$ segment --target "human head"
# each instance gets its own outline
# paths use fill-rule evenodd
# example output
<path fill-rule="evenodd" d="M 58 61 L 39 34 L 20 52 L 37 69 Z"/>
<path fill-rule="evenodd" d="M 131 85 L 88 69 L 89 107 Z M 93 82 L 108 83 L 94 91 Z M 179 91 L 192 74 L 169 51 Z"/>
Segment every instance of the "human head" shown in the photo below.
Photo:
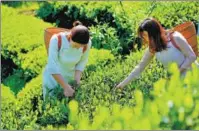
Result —
<path fill-rule="evenodd" d="M 79 47 L 86 46 L 88 44 L 90 35 L 89 34 L 88 28 L 82 25 L 83 24 L 79 21 L 75 21 L 73 24 L 74 27 L 71 29 L 71 33 L 70 38 L 71 42 L 74 47 Z"/>
<path fill-rule="evenodd" d="M 166 46 L 167 42 L 166 33 L 163 27 L 162 26 L 156 19 L 152 18 L 148 18 L 146 19 L 139 25 L 138 32 L 139 37 L 140 37 L 146 41 L 149 45 L 149 47 L 150 51 L 154 53 L 155 52 L 159 52 L 166 49 L 168 47 Z"/>

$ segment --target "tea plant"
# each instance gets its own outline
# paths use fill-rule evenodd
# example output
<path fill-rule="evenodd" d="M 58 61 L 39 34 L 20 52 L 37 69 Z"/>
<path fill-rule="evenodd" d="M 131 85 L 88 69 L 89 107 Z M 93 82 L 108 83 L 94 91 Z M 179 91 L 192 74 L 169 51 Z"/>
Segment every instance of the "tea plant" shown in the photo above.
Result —
<path fill-rule="evenodd" d="M 94 116 L 92 120 L 89 119 L 89 115 L 85 112 L 81 112 L 81 108 L 80 104 L 76 101 L 71 101 L 69 104 L 70 113 L 69 116 L 69 122 L 67 126 L 61 125 L 63 126 L 57 127 L 50 126 L 43 129 L 49 129 L 49 127 L 52 129 L 78 129 L 82 130 L 85 129 L 96 130 L 104 129 L 109 130 L 113 130 L 120 129 L 118 130 L 131 129 L 133 130 L 138 129 L 144 130 L 177 129 L 198 129 L 199 125 L 198 121 L 199 113 L 198 114 L 199 107 L 197 103 L 199 102 L 198 95 L 199 85 L 198 81 L 199 77 L 199 71 L 194 65 L 192 71 L 189 71 L 184 79 L 180 78 L 178 69 L 175 64 L 170 67 L 170 71 L 172 74 L 170 80 L 165 79 L 161 79 L 154 84 L 153 89 L 150 94 L 153 95 L 151 99 L 143 97 L 143 93 L 137 88 L 134 93 L 135 105 L 131 107 L 127 105 L 122 106 L 118 104 L 111 104 L 111 106 L 100 105 L 95 108 L 97 109 L 93 112 Z"/>

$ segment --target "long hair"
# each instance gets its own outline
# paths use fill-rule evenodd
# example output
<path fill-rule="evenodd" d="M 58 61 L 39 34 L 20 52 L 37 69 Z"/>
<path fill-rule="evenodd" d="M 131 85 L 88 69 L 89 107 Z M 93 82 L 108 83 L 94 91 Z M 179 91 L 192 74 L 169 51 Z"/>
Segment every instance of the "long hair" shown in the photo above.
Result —
<path fill-rule="evenodd" d="M 160 52 L 166 49 L 167 47 L 167 42 L 168 42 L 165 29 L 162 26 L 156 19 L 152 18 L 148 18 L 144 20 L 140 25 L 138 29 L 138 35 L 142 37 L 143 30 L 144 32 L 145 30 L 148 34 L 149 40 L 149 46 L 150 52 L 154 53 L 156 52 Z"/>

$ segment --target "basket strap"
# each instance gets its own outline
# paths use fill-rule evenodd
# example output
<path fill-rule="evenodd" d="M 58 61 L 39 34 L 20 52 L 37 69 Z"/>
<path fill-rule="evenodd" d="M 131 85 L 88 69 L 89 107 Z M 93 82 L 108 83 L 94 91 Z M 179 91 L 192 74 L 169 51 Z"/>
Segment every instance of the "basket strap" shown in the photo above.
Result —
<path fill-rule="evenodd" d="M 58 39 L 58 50 L 62 49 L 61 48 L 62 41 L 61 40 L 61 35 L 59 34 L 57 35 Z"/>
<path fill-rule="evenodd" d="M 87 45 L 83 47 L 83 54 L 87 49 Z"/>
<path fill-rule="evenodd" d="M 173 37 L 173 33 L 175 32 L 171 32 L 169 36 L 170 36 L 171 43 L 176 47 L 174 48 L 176 48 L 181 51 L 179 47 L 176 43 L 176 42 Z"/>

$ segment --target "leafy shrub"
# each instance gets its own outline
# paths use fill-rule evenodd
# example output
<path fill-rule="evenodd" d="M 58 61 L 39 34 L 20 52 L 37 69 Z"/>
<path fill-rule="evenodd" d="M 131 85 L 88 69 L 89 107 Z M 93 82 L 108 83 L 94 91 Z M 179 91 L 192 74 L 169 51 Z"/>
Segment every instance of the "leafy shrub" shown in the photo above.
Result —
<path fill-rule="evenodd" d="M 43 33 L 44 29 L 52 25 L 48 24 L 47 24 L 38 19 L 34 18 L 30 16 L 20 15 L 17 14 L 14 9 L 4 6 L 2 6 L 2 13 L 4 18 L 2 22 L 2 47 L 3 51 L 2 53 L 5 58 L 10 57 L 8 58 L 12 58 L 14 62 L 18 65 L 20 65 L 21 62 L 19 61 L 22 56 L 35 49 L 40 46 L 43 46 Z M 27 23 L 27 20 L 31 21 L 31 26 L 30 23 Z M 12 28 L 9 27 L 11 26 Z M 18 60 L 17 58 L 18 56 Z"/>
<path fill-rule="evenodd" d="M 110 27 L 110 29 L 107 24 L 102 24 L 104 25 L 97 25 L 95 28 L 94 26 L 90 27 L 90 29 L 92 37 L 92 43 L 93 43 L 92 45 L 94 48 L 101 49 L 101 48 L 111 50 L 112 53 L 116 55 L 116 53 L 117 55 L 122 48 L 120 45 L 120 42 L 117 36 L 117 33 L 115 29 Z"/>
<path fill-rule="evenodd" d="M 50 124 L 55 125 L 59 125 L 63 124 L 68 123 L 68 114 L 69 110 L 67 105 L 68 103 L 68 99 L 62 99 L 62 101 L 61 101 L 54 97 L 55 98 L 51 98 L 45 101 L 40 107 L 39 115 L 38 115 L 37 119 L 37 123 L 41 126 L 46 126 Z M 63 90 L 61 93 L 63 94 Z"/>
<path fill-rule="evenodd" d="M 27 71 L 29 74 L 30 69 L 33 73 L 38 73 L 34 71 L 35 65 L 33 69 L 31 66 L 26 66 L 27 64 L 27 60 L 23 60 L 25 59 L 27 54 L 34 54 L 35 50 L 42 49 L 42 47 L 44 48 L 43 36 L 43 32 L 45 28 L 52 26 L 43 22 L 42 21 L 32 17 L 33 16 L 28 16 L 17 14 L 14 9 L 4 6 L 2 6 L 2 14 L 4 19 L 2 21 L 2 51 L 1 55 L 6 59 L 10 59 L 14 62 L 17 67 Z M 38 60 L 35 59 L 33 62 L 37 63 Z M 43 62 L 44 62 L 40 57 L 39 59 Z M 31 23 L 26 22 L 31 20 Z M 43 55 L 35 55 L 38 56 L 38 57 Z M 31 57 L 27 58 L 30 59 L 30 58 Z"/>
<path fill-rule="evenodd" d="M 2 86 L 2 121 L 1 125 L 2 129 L 85 129 L 143 129 L 143 124 L 146 129 L 199 129 L 198 120 L 198 86 L 199 73 L 195 66 L 192 72 L 189 72 L 184 80 L 179 77 L 179 73 L 176 66 L 170 67 L 174 74 L 168 80 L 168 74 L 161 64 L 153 60 L 148 67 L 139 78 L 132 82 L 123 90 L 115 90 L 115 86 L 125 77 L 126 77 L 137 64 L 142 57 L 143 51 L 139 52 L 134 52 L 125 57 L 114 57 L 108 50 L 101 50 L 91 49 L 89 62 L 83 76 L 81 87 L 77 89 L 75 97 L 70 99 L 63 99 L 61 95 L 58 99 L 52 98 L 48 101 L 44 102 L 42 99 L 42 89 L 41 85 L 42 77 L 40 73 L 46 62 L 46 52 L 44 47 L 41 43 L 41 40 L 38 36 L 46 27 L 51 26 L 35 19 L 16 14 L 12 9 L 2 5 L 3 9 L 3 33 L 2 55 L 6 58 L 11 58 L 16 64 L 24 69 L 28 75 L 35 76 L 40 75 L 32 80 L 18 93 L 16 98 L 7 87 Z M 103 6 L 103 2 L 93 12 L 92 10 L 99 4 L 89 3 L 90 7 L 86 7 L 87 1 L 85 5 L 81 7 L 82 3 L 71 5 L 68 13 L 77 18 L 82 15 L 82 17 L 95 18 L 99 16 L 95 22 L 99 22 L 103 18 L 99 15 L 105 16 L 111 21 L 113 15 L 116 27 L 104 29 L 108 24 L 92 27 L 93 30 L 96 30 L 107 39 L 103 40 L 99 36 L 94 34 L 95 41 L 101 41 L 107 43 L 103 41 L 108 41 L 108 45 L 102 46 L 109 49 L 119 46 L 126 47 L 125 41 L 133 41 L 131 37 L 135 37 L 135 31 L 137 23 L 146 16 L 147 12 L 153 9 L 159 11 L 155 16 L 161 15 L 158 6 L 166 6 L 162 3 L 153 5 L 149 2 L 143 2 L 128 8 L 129 2 L 123 5 L 124 12 L 118 9 L 117 4 Z M 26 29 L 22 28 L 23 20 L 37 21 L 32 25 L 42 25 L 38 29 L 28 28 Z M 65 6 L 52 5 L 54 11 L 64 8 Z M 119 39 L 115 32 L 122 34 L 118 34 L 126 36 Z M 17 82 L 17 77 L 23 75 L 19 73 L 13 76 Z M 142 12 L 138 12 L 142 9 L 149 6 L 154 8 L 148 8 Z M 29 35 L 36 38 L 36 41 L 26 37 Z M 6 23 L 6 22 L 14 26 L 11 30 Z M 189 3 L 189 7 L 195 7 L 196 3 L 192 5 Z M 191 15 L 188 19 L 195 19 L 195 13 L 193 18 Z M 143 15 L 136 16 L 136 11 Z M 17 31 L 23 29 L 24 34 Z M 13 24 L 8 21 L 13 19 Z M 102 14 L 100 8 L 105 12 Z M 167 25 L 169 28 L 173 23 Z M 170 7 L 175 8 L 171 3 Z M 19 28 L 15 25 L 19 23 Z M 29 34 L 30 29 L 33 34 Z M 105 34 L 101 33 L 105 30 Z M 28 44 L 24 43 L 28 40 Z M 10 34 L 11 31 L 15 33 Z M 127 32 L 125 35 L 125 29 Z M 59 89 L 57 95 L 59 95 Z M 76 12 L 72 11 L 79 10 Z"/>
<path fill-rule="evenodd" d="M 43 19 L 48 22 L 56 23 L 57 26 L 62 27 L 68 28 L 72 28 L 72 23 L 77 19 L 81 21 L 87 26 L 89 26 L 98 22 L 102 21 L 106 22 L 111 21 L 106 18 L 112 15 L 108 13 L 108 9 L 112 6 L 107 3 L 103 2 L 101 4 L 94 2 L 65 2 L 61 1 L 63 2 L 46 2 L 42 4 L 41 4 L 40 8 L 37 12 L 37 15 L 38 17 Z"/>
<path fill-rule="evenodd" d="M 13 92 L 8 88 L 10 87 L 7 87 L 2 84 L 1 85 L 1 129 L 16 129 L 17 125 L 16 113 L 15 110 L 17 106 L 16 105 L 16 99 Z"/>
<path fill-rule="evenodd" d="M 60 128 L 65 129 L 70 129 L 81 130 L 85 129 L 96 130 L 104 129 L 109 130 L 109 129 L 113 130 L 120 129 L 120 130 L 129 129 L 135 130 L 136 129 L 146 130 L 177 129 L 198 129 L 199 125 L 197 120 L 199 116 L 198 109 L 199 111 L 198 100 L 199 102 L 198 95 L 199 85 L 198 81 L 199 77 L 199 71 L 194 65 L 192 71 L 188 72 L 184 80 L 180 78 L 179 73 L 177 66 L 174 63 L 170 68 L 172 75 L 170 80 L 165 79 L 161 79 L 155 83 L 154 82 L 154 87 L 150 94 L 153 98 L 145 98 L 142 92 L 137 89 L 134 92 L 134 96 L 135 102 L 134 106 L 130 106 L 126 105 L 122 106 L 118 104 L 113 104 L 110 106 L 101 105 L 97 106 L 95 111 L 93 112 L 94 116 L 92 120 L 88 118 L 90 118 L 87 112 L 81 112 L 81 108 L 80 103 L 76 101 L 71 101 L 69 104 L 70 113 L 69 116 L 69 122 L 66 127 L 64 125 Z M 59 129 L 59 127 L 50 127 L 54 129 Z"/>
<path fill-rule="evenodd" d="M 179 73 L 176 66 L 172 66 L 170 70 L 174 73 L 170 79 L 164 79 L 160 80 L 154 84 L 153 83 L 160 78 L 167 78 L 167 74 L 158 63 L 156 64 L 154 60 L 140 77 L 135 81 L 134 81 L 122 91 L 118 90 L 114 90 L 115 83 L 120 81 L 137 63 L 139 58 L 141 58 L 141 53 L 137 52 L 128 57 L 125 61 L 121 63 L 120 60 L 114 61 L 105 67 L 101 67 L 96 70 L 96 72 L 92 72 L 88 78 L 83 81 L 81 87 L 77 89 L 74 100 L 78 102 L 72 102 L 68 105 L 67 103 L 72 99 L 65 99 L 59 100 L 55 99 L 45 102 L 42 101 L 41 92 L 41 76 L 31 81 L 17 96 L 17 106 L 15 119 L 19 120 L 17 124 L 18 129 L 95 129 L 192 129 L 197 127 L 198 107 L 197 108 L 198 94 L 198 70 L 194 67 L 193 72 L 188 72 L 187 76 L 184 80 L 179 78 Z M 179 116 L 180 111 L 188 112 Z M 142 88 L 149 88 L 145 90 Z M 152 90 L 147 93 L 147 91 Z"/>
<path fill-rule="evenodd" d="M 49 124 L 53 124 L 53 125 L 65 123 L 68 121 L 67 113 L 68 115 L 67 106 L 66 107 L 68 100 L 60 101 L 59 103 L 59 100 L 54 98 L 53 99 L 46 102 L 43 102 L 42 98 L 42 79 L 40 74 L 39 76 L 33 79 L 28 83 L 26 85 L 17 95 L 17 98 L 16 103 L 17 107 L 14 111 L 18 114 L 15 117 L 18 121 L 16 129 L 31 129 L 31 128 L 35 129 L 39 129 L 41 125 L 42 126 L 45 126 Z M 106 61 L 112 60 L 114 59 L 113 55 L 107 50 L 101 50 L 91 49 L 89 61 L 88 66 L 91 70 L 91 65 L 93 69 L 99 66 L 103 67 L 108 62 Z M 20 72 L 16 73 L 16 78 L 18 78 L 20 74 Z M 16 86 L 16 82 L 12 84 Z M 33 57 L 31 57 L 35 59 L 37 58 Z M 8 129 L 10 128 L 6 128 L 4 129 Z M 9 78 L 12 80 L 14 79 Z M 39 127 L 38 125 L 39 122 Z"/>
<path fill-rule="evenodd" d="M 154 10 L 151 15 L 152 16 L 156 17 L 166 28 L 171 28 L 186 21 L 193 21 L 195 24 L 198 23 L 198 15 L 195 14 L 198 14 L 199 10 L 197 7 L 199 6 L 199 3 L 197 2 L 164 2 L 158 2 L 155 9 Z"/>
<path fill-rule="evenodd" d="M 107 23 L 108 26 L 115 28 L 120 42 L 119 49 L 121 46 L 123 50 L 119 53 L 124 54 L 129 54 L 131 49 L 134 49 L 136 44 L 135 40 L 138 26 L 141 21 L 147 17 L 152 16 L 160 20 L 163 25 L 167 28 L 170 28 L 182 22 L 190 20 L 196 23 L 198 20 L 198 14 L 197 16 L 198 8 L 198 2 L 138 2 L 81 2 L 47 2 L 43 5 L 42 5 L 38 11 L 38 16 L 43 19 L 50 22 L 55 23 L 60 27 L 72 28 L 72 22 L 78 19 L 83 22 L 87 26 L 93 26 L 97 28 L 97 24 L 103 25 L 103 23 Z"/>
<path fill-rule="evenodd" d="M 54 124 L 54 125 L 62 123 L 67 123 L 68 119 L 67 120 L 67 115 L 68 113 L 66 103 L 67 105 L 67 99 L 60 101 L 58 99 L 52 98 L 48 100 L 44 101 L 43 102 L 42 89 L 42 82 L 41 75 L 39 75 L 39 76 L 31 80 L 17 95 L 16 103 L 17 107 L 14 111 L 18 114 L 15 117 L 18 121 L 16 130 L 17 129 L 39 129 L 42 127 L 40 126 L 45 126 L 48 124 Z"/>
<path fill-rule="evenodd" d="M 114 91 L 112 90 L 116 82 L 119 82 L 122 78 L 124 72 L 129 73 L 129 67 L 133 67 L 132 63 L 136 64 L 137 63 L 136 59 L 139 57 L 129 57 L 126 62 L 121 65 L 119 60 L 118 62 L 109 51 L 105 50 L 99 51 L 93 48 L 90 53 L 94 52 L 89 62 L 88 67 L 92 65 L 96 64 L 97 68 L 93 72 L 91 71 L 87 77 L 87 78 L 82 81 L 81 87 L 77 89 L 76 94 L 74 99 L 82 103 L 80 106 L 84 112 L 87 112 L 92 119 L 96 106 L 100 104 L 104 104 L 109 107 L 112 103 L 116 102 L 122 105 L 128 104 L 133 105 L 134 103 L 133 95 L 133 91 L 137 85 L 129 86 L 131 88 L 126 88 L 125 91 L 121 92 Z M 56 99 L 51 99 L 50 101 L 44 102 L 42 100 L 42 96 L 41 91 L 42 93 L 41 82 L 41 75 L 40 75 L 32 80 L 17 94 L 17 98 L 16 103 L 17 107 L 15 111 L 17 114 L 15 117 L 18 121 L 16 129 L 40 129 L 44 127 L 48 127 L 50 125 L 55 126 L 59 126 L 67 123 L 68 119 L 68 113 L 69 113 L 67 104 L 69 101 L 69 99 L 64 99 L 60 100 Z M 103 66 L 108 59 L 112 61 L 105 67 Z M 148 84 L 150 80 L 144 80 L 145 83 Z M 136 54 L 140 57 L 139 52 Z M 126 68 L 122 68 L 125 64 Z M 139 85 L 142 86 L 142 84 Z"/>
<path fill-rule="evenodd" d="M 23 70 L 17 69 L 19 70 L 14 70 L 13 74 L 4 79 L 3 83 L 5 83 L 3 84 L 11 89 L 9 90 L 12 90 L 13 91 L 15 95 L 24 87 L 29 78 L 25 75 L 24 74 Z"/>
<path fill-rule="evenodd" d="M 24 3 L 25 2 L 19 1 L 11 1 L 13 2 L 9 1 L 2 1 L 2 4 L 7 5 L 7 6 L 16 8 L 17 7 L 21 7 Z"/>
<path fill-rule="evenodd" d="M 67 123 L 68 120 L 67 115 L 68 114 L 67 107 L 66 105 L 68 101 L 66 101 L 67 99 L 60 101 L 58 99 L 54 99 L 46 100 L 45 102 L 43 101 L 42 90 L 42 82 L 41 75 L 39 75 L 39 76 L 33 79 L 18 93 L 16 98 L 5 92 L 11 91 L 7 87 L 3 87 L 3 91 L 5 95 L 3 98 L 4 102 L 5 102 L 3 107 L 2 108 L 2 129 L 33 129 L 39 129 L 47 124 L 54 124 L 54 125 L 62 123 Z M 9 97 L 10 101 L 7 101 Z M 6 111 L 10 111 L 7 114 Z M 9 116 L 11 118 L 8 118 L 8 114 Z"/>
<path fill-rule="evenodd" d="M 102 67 L 106 65 L 107 63 L 107 61 L 111 60 L 109 61 L 115 60 L 115 58 L 113 54 L 110 54 L 112 53 L 108 50 L 102 49 L 98 50 L 93 48 L 90 50 L 89 57 L 89 58 L 87 66 L 92 66 L 90 65 L 95 66 L 101 65 Z"/>
<path fill-rule="evenodd" d="M 13 73 L 13 72 L 17 67 L 13 61 L 12 60 L 12 59 L 7 58 L 6 60 L 1 54 L 1 64 L 2 62 L 1 69 L 1 81 L 2 81 L 7 77 Z M 8 65 L 10 66 L 7 66 Z"/>
<path fill-rule="evenodd" d="M 132 53 L 125 61 L 121 62 L 120 63 L 121 59 L 117 59 L 104 67 L 100 67 L 94 72 L 90 73 L 88 78 L 83 80 L 81 86 L 78 90 L 76 94 L 75 98 L 80 104 L 81 111 L 89 113 L 94 111 L 97 105 L 102 104 L 108 106 L 109 106 L 114 103 L 117 103 L 123 105 L 127 104 L 129 105 L 133 105 L 134 103 L 133 92 L 136 88 L 141 88 L 145 96 L 148 96 L 150 90 L 154 82 L 158 80 L 160 78 L 166 78 L 167 74 L 166 70 L 163 70 L 163 69 L 159 63 L 155 63 L 155 60 L 153 61 L 141 76 L 141 77 L 134 81 L 123 90 L 124 91 L 115 90 L 115 86 L 126 76 L 130 73 L 130 72 L 136 65 L 141 57 L 142 56 L 140 52 L 136 52 L 138 53 Z M 93 112 L 90 116 L 91 117 L 93 116 Z"/>
<path fill-rule="evenodd" d="M 98 50 L 93 48 L 90 51 L 89 55 L 89 59 L 86 67 L 83 73 L 82 78 L 83 79 L 87 79 L 87 77 L 89 77 L 91 73 L 91 72 L 95 72 L 97 69 L 98 68 L 104 67 L 105 66 L 112 62 L 114 59 L 115 61 L 115 57 L 113 55 L 109 50 L 102 49 Z"/>
<path fill-rule="evenodd" d="M 42 96 L 41 79 L 41 75 L 39 75 L 39 76 L 33 79 L 28 83 L 26 85 L 17 95 L 17 99 L 16 104 L 17 106 L 16 111 L 18 115 L 15 117 L 19 120 L 18 123 L 18 128 L 16 129 L 25 129 L 29 127 L 30 125 L 33 129 L 37 129 L 38 127 L 38 125 L 36 123 L 38 113 L 38 109 L 42 101 L 41 101 Z"/>

